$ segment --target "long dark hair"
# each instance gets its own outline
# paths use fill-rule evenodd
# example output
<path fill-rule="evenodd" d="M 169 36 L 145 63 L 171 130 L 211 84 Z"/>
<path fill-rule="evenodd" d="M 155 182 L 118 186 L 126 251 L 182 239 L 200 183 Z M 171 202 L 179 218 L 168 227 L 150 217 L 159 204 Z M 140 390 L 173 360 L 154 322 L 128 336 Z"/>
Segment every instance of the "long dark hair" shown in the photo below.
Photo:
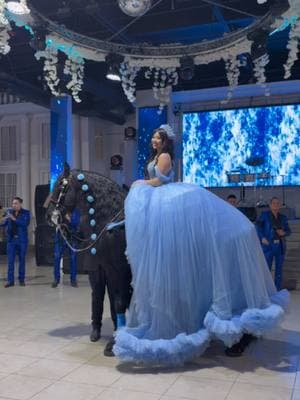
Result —
<path fill-rule="evenodd" d="M 157 133 L 158 133 L 162 141 L 162 147 L 159 152 L 155 149 L 153 147 L 151 142 L 150 145 L 150 155 L 147 161 L 144 169 L 145 177 L 148 178 L 148 172 L 147 168 L 148 164 L 161 154 L 166 153 L 170 155 L 172 162 L 174 158 L 174 144 L 172 139 L 170 139 L 166 132 L 163 128 L 158 128 L 153 131 L 151 138 Z"/>

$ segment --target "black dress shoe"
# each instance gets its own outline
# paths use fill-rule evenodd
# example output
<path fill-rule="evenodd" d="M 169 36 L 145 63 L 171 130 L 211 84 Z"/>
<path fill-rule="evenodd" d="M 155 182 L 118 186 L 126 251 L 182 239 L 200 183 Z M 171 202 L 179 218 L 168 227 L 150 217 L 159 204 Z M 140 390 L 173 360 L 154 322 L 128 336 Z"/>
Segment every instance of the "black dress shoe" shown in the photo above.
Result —
<path fill-rule="evenodd" d="M 24 281 L 20 281 L 22 282 L 19 282 L 19 286 L 23 287 L 27 286 L 26 285 Z"/>
<path fill-rule="evenodd" d="M 51 286 L 52 288 L 56 288 L 58 286 L 59 282 L 55 280 L 54 280 Z"/>
<path fill-rule="evenodd" d="M 97 342 L 101 337 L 101 333 L 100 329 L 93 328 L 93 329 L 90 334 L 90 341 L 93 342 Z"/>
<path fill-rule="evenodd" d="M 244 334 L 239 342 L 235 344 L 231 347 L 230 348 L 226 348 L 225 353 L 228 357 L 238 357 L 242 356 L 247 347 L 249 346 L 251 342 L 257 340 L 257 337 L 253 336 L 255 335 L 248 334 Z"/>
<path fill-rule="evenodd" d="M 78 284 L 76 280 L 72 281 L 71 282 L 71 286 L 77 288 L 78 288 Z"/>
<path fill-rule="evenodd" d="M 107 344 L 104 350 L 104 356 L 109 357 L 113 357 L 116 355 L 113 352 L 113 347 L 115 343 L 115 339 L 113 337 Z"/>
<path fill-rule="evenodd" d="M 244 347 L 242 346 L 240 342 L 237 343 L 233 345 L 233 346 L 229 348 L 227 347 L 225 350 L 225 352 L 226 356 L 231 357 L 240 357 L 242 356 L 244 351 Z"/>
<path fill-rule="evenodd" d="M 13 285 L 15 284 L 11 282 L 7 282 L 4 287 L 7 288 L 15 286 Z"/>

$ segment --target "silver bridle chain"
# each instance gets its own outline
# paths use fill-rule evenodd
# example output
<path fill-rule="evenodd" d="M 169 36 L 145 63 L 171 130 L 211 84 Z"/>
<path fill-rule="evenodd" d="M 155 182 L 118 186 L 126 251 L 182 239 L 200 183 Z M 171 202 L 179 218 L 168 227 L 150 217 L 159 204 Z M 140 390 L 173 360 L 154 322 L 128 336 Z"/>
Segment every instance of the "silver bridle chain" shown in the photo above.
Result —
<path fill-rule="evenodd" d="M 78 253 L 86 251 L 92 248 L 104 235 L 107 231 L 107 228 L 108 222 L 102 229 L 95 240 L 89 245 L 87 247 L 80 249 L 74 248 L 67 238 L 62 228 L 63 225 L 62 224 L 58 224 L 57 227 L 57 229 L 60 233 L 62 237 L 66 243 L 69 248 L 74 252 Z M 123 211 L 123 209 L 120 209 L 116 215 L 112 218 L 111 222 L 114 222 L 119 216 Z"/>

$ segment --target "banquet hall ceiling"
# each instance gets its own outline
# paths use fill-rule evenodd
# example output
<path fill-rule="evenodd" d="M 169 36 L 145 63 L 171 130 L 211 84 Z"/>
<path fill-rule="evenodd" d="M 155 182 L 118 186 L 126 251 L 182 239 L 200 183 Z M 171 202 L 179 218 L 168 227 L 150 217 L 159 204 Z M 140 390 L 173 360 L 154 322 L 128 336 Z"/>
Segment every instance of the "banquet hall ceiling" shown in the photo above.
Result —
<path fill-rule="evenodd" d="M 187 44 L 220 38 L 237 30 L 247 27 L 270 10 L 276 0 L 270 0 L 260 6 L 255 0 L 153 0 L 151 4 L 157 4 L 140 18 L 132 18 L 123 13 L 119 7 L 117 0 L 29 0 L 28 6 L 48 19 L 77 33 L 93 38 L 130 45 L 148 43 L 159 45 L 170 43 L 182 43 Z M 44 105 L 49 104 L 50 94 L 43 76 L 43 63 L 34 57 L 35 50 L 32 46 L 31 36 L 25 29 L 14 26 L 10 34 L 11 51 L 0 59 L 0 87 L 4 90 L 10 91 Z M 125 122 L 126 116 L 134 110 L 123 92 L 120 83 L 112 82 L 106 79 L 107 64 L 86 60 L 83 91 L 81 95 L 82 103 L 73 105 L 75 112 L 85 115 L 93 115 L 119 123 Z M 180 80 L 174 90 L 187 90 L 228 85 L 223 60 L 195 67 L 195 77 L 190 80 Z M 270 61 L 266 69 L 267 82 L 283 80 L 284 71 L 283 66 L 287 58 L 287 44 L 289 28 L 269 36 L 267 45 Z M 253 64 L 250 57 L 245 56 L 246 62 L 242 69 L 239 84 L 253 83 Z M 137 81 L 137 89 L 151 88 L 149 81 L 140 76 Z M 300 79 L 300 65 L 298 60 L 292 70 L 292 79 Z M 37 30 L 47 33 L 47 27 L 38 25 Z"/>

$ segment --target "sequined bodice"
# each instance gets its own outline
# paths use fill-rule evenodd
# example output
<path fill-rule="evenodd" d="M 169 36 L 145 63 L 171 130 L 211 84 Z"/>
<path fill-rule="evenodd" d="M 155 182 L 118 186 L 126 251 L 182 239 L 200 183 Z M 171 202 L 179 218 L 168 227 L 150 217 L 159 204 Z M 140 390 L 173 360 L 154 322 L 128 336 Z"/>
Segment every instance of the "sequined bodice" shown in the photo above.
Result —
<path fill-rule="evenodd" d="M 154 161 L 149 162 L 147 166 L 147 169 L 149 176 L 150 179 L 157 178 L 159 178 L 163 184 L 169 183 L 173 181 L 174 177 L 174 172 L 172 168 L 167 175 L 163 175 L 159 170 L 156 163 L 156 160 L 152 160 Z"/>

